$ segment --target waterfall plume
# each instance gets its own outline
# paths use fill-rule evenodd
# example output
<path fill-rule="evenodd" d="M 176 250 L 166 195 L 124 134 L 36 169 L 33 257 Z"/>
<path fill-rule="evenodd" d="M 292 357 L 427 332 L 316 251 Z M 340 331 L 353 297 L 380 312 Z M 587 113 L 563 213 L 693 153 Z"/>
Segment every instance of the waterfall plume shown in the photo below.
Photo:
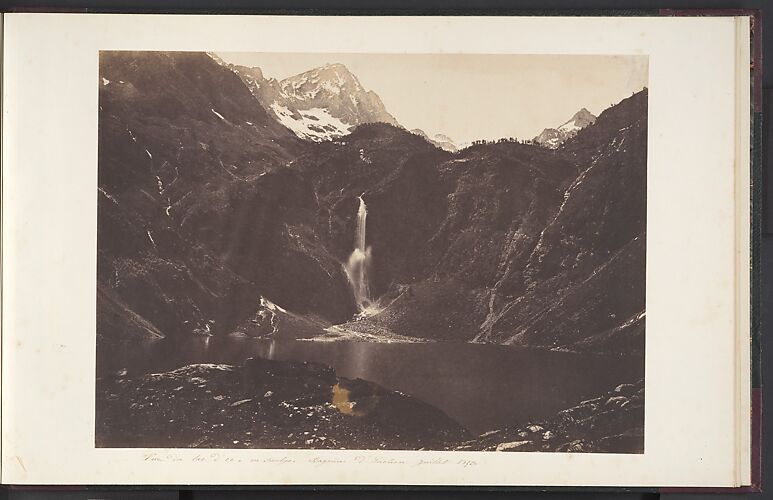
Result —
<path fill-rule="evenodd" d="M 352 287 L 356 303 L 361 314 L 372 310 L 374 305 L 370 295 L 369 280 L 369 275 L 371 271 L 371 247 L 366 246 L 366 235 L 367 207 L 362 196 L 358 196 L 359 204 L 357 215 L 357 221 L 355 229 L 354 249 L 344 267 L 346 273 Z"/>

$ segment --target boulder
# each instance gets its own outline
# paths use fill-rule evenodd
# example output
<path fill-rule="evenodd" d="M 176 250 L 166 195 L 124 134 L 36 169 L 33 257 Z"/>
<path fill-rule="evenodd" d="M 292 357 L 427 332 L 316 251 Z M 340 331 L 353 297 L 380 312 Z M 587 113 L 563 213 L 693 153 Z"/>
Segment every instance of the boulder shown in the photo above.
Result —
<path fill-rule="evenodd" d="M 608 398 L 605 404 L 605 406 L 612 406 L 610 405 L 620 406 L 624 403 L 628 401 L 628 400 L 629 399 L 624 396 L 615 396 Z"/>
<path fill-rule="evenodd" d="M 576 440 L 563 444 L 556 449 L 557 452 L 568 452 L 572 453 L 587 452 L 593 451 L 591 447 L 583 440 Z"/>
<path fill-rule="evenodd" d="M 496 446 L 496 451 L 500 452 L 505 451 L 534 451 L 538 447 L 533 441 L 526 440 L 522 441 L 518 441 L 502 443 Z"/>
<path fill-rule="evenodd" d="M 637 387 L 633 384 L 619 384 L 614 390 L 614 392 L 619 394 L 623 396 L 630 396 L 636 393 Z"/>

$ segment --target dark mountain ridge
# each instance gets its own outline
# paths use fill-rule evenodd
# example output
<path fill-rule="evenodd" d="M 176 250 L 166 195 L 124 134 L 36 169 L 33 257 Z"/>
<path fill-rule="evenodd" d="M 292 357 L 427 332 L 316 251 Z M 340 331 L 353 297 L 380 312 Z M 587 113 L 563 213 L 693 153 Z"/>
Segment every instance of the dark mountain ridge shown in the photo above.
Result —
<path fill-rule="evenodd" d="M 100 334 L 122 338 L 149 331 L 164 335 L 226 333 L 257 308 L 261 294 L 280 297 L 299 312 L 338 321 L 348 318 L 354 311 L 353 300 L 338 262 L 327 255 L 304 227 L 313 224 L 317 201 L 310 186 L 284 167 L 301 153 L 306 144 L 270 118 L 237 76 L 201 53 L 105 52 L 101 53 L 98 243 L 98 266 Z M 301 273 L 304 278 L 292 281 L 283 278 Z M 148 327 L 143 330 L 135 328 L 138 322 Z"/>

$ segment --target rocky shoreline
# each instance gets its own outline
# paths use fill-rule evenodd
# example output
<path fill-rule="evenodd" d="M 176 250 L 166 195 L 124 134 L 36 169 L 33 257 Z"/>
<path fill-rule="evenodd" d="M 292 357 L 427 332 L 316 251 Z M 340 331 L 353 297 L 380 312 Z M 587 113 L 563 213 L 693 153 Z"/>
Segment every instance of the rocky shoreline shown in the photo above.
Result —
<path fill-rule="evenodd" d="M 415 398 L 364 380 L 339 377 L 332 368 L 321 364 L 248 358 L 242 366 L 219 364 L 192 364 L 171 371 L 132 377 L 125 370 L 97 379 L 96 447 L 347 449 L 588 452 L 643 453 L 644 380 L 633 384 L 622 384 L 602 396 L 587 400 L 560 412 L 553 418 L 490 431 L 475 437 L 440 410 Z"/>
<path fill-rule="evenodd" d="M 308 362 L 292 362 L 250 358 L 241 366 L 218 364 L 194 364 L 167 372 L 131 378 L 124 371 L 97 380 L 96 447 L 288 448 L 317 449 L 446 449 L 450 444 L 469 438 L 467 431 L 439 410 L 410 396 L 388 390 L 368 381 L 338 377 L 331 367 Z"/>
<path fill-rule="evenodd" d="M 632 384 L 620 384 L 611 391 L 601 396 L 583 401 L 576 405 L 560 412 L 552 419 L 487 432 L 454 448 L 461 451 L 522 451 L 629 453 L 644 453 L 644 379 Z"/>

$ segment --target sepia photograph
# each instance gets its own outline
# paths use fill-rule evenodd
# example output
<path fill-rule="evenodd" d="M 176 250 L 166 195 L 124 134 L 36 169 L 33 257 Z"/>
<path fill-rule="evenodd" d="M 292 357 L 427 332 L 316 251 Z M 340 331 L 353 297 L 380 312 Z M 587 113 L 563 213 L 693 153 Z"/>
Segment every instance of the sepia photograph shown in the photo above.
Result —
<path fill-rule="evenodd" d="M 648 55 L 446 54 L 103 51 L 99 52 L 98 119 L 95 442 L 97 448 L 149 448 L 475 451 L 644 454 L 648 95 Z"/>

